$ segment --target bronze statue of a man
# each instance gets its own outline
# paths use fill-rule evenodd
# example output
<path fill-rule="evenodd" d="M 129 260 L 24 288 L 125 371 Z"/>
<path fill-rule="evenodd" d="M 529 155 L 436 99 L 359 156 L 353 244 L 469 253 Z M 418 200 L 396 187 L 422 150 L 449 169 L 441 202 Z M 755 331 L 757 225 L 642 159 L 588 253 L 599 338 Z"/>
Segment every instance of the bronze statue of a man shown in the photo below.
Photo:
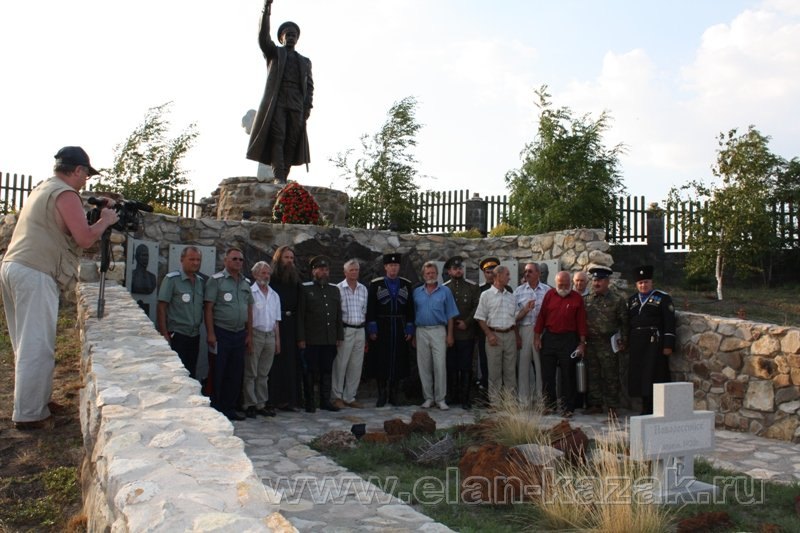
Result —
<path fill-rule="evenodd" d="M 295 48 L 300 32 L 299 26 L 293 22 L 285 22 L 278 27 L 277 37 L 282 46 L 277 46 L 270 37 L 270 17 L 272 0 L 266 0 L 259 33 L 259 44 L 267 62 L 268 72 L 265 91 L 253 124 L 246 158 L 271 166 L 276 180 L 281 183 L 286 183 L 291 166 L 307 164 L 310 160 L 306 123 L 312 107 L 313 85 L 310 60 L 296 52 Z"/>

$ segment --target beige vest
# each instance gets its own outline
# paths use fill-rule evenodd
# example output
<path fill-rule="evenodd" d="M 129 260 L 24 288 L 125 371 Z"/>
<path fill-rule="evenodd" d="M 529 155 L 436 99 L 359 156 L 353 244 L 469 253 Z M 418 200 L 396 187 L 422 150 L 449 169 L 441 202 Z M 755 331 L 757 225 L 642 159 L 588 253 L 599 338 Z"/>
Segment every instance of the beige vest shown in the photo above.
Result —
<path fill-rule="evenodd" d="M 77 272 L 81 250 L 72 237 L 64 233 L 57 223 L 55 201 L 62 192 L 71 192 L 77 194 L 76 190 L 55 176 L 35 186 L 22 209 L 8 248 L 2 261 L 19 263 L 52 276 L 62 289 L 70 289 L 77 279 Z"/>

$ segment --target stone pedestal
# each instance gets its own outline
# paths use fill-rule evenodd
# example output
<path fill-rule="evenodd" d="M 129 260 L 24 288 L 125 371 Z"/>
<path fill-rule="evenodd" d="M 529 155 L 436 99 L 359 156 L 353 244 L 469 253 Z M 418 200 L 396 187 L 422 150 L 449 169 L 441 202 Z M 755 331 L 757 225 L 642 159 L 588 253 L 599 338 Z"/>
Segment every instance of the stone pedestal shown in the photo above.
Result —
<path fill-rule="evenodd" d="M 216 213 L 216 218 L 222 220 L 249 220 L 261 222 L 272 222 L 272 210 L 278 193 L 284 185 L 274 183 L 269 178 L 247 177 L 233 177 L 222 181 L 217 192 Z M 327 224 L 341 227 L 346 225 L 346 220 L 348 197 L 344 192 L 322 187 L 307 186 L 300 184 L 314 197 Z"/>

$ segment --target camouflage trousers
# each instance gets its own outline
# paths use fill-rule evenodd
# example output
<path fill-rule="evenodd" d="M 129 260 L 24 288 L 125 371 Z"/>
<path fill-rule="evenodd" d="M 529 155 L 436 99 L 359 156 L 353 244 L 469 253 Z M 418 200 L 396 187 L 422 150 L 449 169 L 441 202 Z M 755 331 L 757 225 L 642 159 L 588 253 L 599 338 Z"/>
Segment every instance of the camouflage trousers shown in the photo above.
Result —
<path fill-rule="evenodd" d="M 619 407 L 621 386 L 619 362 L 619 354 L 613 352 L 608 340 L 599 340 L 589 339 L 585 361 L 587 367 L 588 385 L 588 396 L 587 403 L 589 407 L 598 407 L 615 408 Z"/>

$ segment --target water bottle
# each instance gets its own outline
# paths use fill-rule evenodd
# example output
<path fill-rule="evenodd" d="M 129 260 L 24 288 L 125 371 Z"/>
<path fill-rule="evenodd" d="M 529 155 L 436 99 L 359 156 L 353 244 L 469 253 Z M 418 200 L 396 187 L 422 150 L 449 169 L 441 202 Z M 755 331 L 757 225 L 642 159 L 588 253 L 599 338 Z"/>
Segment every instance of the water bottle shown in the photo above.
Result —
<path fill-rule="evenodd" d="M 576 363 L 576 371 L 577 393 L 587 393 L 587 372 L 586 365 L 582 359 Z"/>

